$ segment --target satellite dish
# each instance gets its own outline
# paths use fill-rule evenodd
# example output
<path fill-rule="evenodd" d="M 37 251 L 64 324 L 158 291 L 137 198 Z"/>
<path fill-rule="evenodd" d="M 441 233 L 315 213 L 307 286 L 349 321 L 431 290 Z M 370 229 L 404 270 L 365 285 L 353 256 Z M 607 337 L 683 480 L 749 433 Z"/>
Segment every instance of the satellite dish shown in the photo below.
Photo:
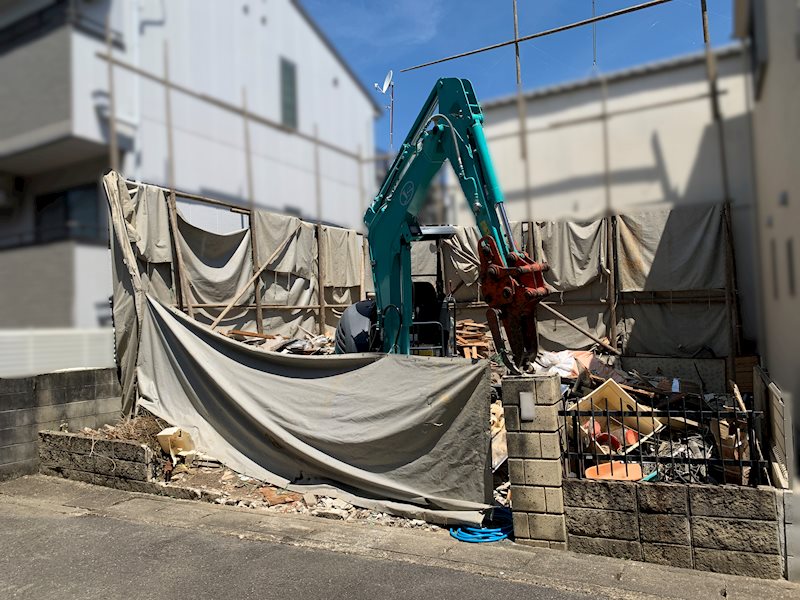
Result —
<path fill-rule="evenodd" d="M 389 70 L 386 76 L 381 89 L 381 92 L 385 94 L 390 85 L 392 84 L 393 72 L 392 70 Z"/>

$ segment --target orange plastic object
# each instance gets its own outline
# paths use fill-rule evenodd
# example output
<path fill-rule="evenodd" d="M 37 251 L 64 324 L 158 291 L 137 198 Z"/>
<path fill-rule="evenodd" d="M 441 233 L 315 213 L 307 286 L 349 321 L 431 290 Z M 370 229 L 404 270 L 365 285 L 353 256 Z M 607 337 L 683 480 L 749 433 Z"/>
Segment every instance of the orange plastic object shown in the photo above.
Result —
<path fill-rule="evenodd" d="M 636 481 L 642 479 L 643 474 L 641 465 L 634 463 L 625 463 L 621 461 L 612 461 L 614 462 L 604 463 L 597 466 L 588 468 L 585 472 L 585 476 L 590 479 L 609 479 L 627 481 Z"/>

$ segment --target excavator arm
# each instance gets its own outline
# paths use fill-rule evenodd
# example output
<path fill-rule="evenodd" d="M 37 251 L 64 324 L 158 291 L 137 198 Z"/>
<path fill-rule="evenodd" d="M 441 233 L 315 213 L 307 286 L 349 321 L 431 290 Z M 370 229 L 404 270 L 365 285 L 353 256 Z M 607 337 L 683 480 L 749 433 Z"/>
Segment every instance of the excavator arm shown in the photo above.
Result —
<path fill-rule="evenodd" d="M 456 78 L 446 78 L 438 80 L 394 160 L 378 193 L 365 214 L 376 297 L 377 321 L 385 353 L 410 353 L 410 333 L 413 317 L 411 259 L 411 242 L 422 239 L 423 234 L 417 216 L 425 203 L 430 183 L 444 163 L 449 160 L 457 177 L 479 230 L 480 282 L 482 295 L 488 305 L 487 318 L 497 347 L 510 371 L 519 373 L 536 353 L 538 341 L 535 314 L 537 302 L 548 293 L 542 274 L 548 267 L 534 261 L 516 246 L 504 208 L 503 198 L 491 160 L 483 129 L 483 114 L 470 81 Z"/>

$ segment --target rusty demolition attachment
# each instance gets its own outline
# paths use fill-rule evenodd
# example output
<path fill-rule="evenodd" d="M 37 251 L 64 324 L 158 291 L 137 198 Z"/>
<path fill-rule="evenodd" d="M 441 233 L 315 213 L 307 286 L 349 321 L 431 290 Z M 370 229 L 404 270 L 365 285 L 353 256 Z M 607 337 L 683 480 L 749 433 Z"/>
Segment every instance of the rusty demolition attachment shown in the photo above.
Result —
<path fill-rule="evenodd" d="M 481 292 L 488 306 L 487 319 L 496 347 L 508 369 L 514 374 L 521 374 L 538 352 L 538 338 L 536 318 L 536 308 L 540 300 L 550 293 L 544 281 L 543 273 L 549 270 L 548 264 L 535 262 L 524 252 L 509 252 L 505 265 L 494 239 L 489 235 L 479 240 Z M 500 329 L 501 322 L 505 333 L 505 340 Z"/>

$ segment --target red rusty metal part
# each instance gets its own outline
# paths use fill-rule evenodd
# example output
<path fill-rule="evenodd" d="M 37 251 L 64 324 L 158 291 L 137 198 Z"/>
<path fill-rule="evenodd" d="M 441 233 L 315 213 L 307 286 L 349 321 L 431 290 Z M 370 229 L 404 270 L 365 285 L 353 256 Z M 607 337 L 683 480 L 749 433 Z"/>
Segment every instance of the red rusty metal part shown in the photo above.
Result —
<path fill-rule="evenodd" d="M 513 372 L 520 373 L 535 356 L 538 349 L 538 338 L 536 326 L 536 307 L 539 301 L 550 293 L 543 276 L 550 266 L 532 260 L 525 252 L 509 252 L 505 265 L 493 237 L 487 236 L 479 240 L 481 294 L 488 305 L 487 318 L 496 346 L 508 368 Z M 499 330 L 499 323 L 502 323 L 508 343 L 503 338 Z"/>

